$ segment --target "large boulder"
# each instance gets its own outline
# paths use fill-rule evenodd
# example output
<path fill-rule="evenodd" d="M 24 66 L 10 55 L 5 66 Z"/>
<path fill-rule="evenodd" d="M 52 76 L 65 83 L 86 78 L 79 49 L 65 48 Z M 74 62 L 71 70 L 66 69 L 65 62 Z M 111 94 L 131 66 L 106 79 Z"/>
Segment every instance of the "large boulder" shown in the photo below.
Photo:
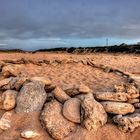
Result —
<path fill-rule="evenodd" d="M 133 132 L 135 129 L 136 128 L 140 126 L 140 113 L 132 113 L 134 114 L 126 115 L 127 116 L 118 115 L 113 118 L 113 121 L 118 124 L 118 125 L 120 129 L 121 130 L 125 132 Z"/>
<path fill-rule="evenodd" d="M 127 93 L 123 92 L 97 92 L 95 95 L 96 99 L 110 101 L 127 101 L 129 97 L 129 95 Z"/>
<path fill-rule="evenodd" d="M 16 109 L 15 107 L 16 112 L 25 112 L 40 111 L 42 108 L 46 100 L 47 96 L 46 91 L 45 93 L 44 87 L 45 85 L 41 82 L 36 82 L 38 81 L 34 82 L 25 83 L 21 89 L 17 97 L 17 104 Z"/>
<path fill-rule="evenodd" d="M 80 123 L 80 106 L 81 102 L 80 99 L 76 98 L 72 98 L 68 100 L 64 103 L 63 108 L 63 114 L 65 118 L 71 121 L 76 123 Z"/>
<path fill-rule="evenodd" d="M 107 114 L 104 109 L 102 105 L 94 99 L 93 95 L 91 94 L 86 94 L 84 99 L 83 100 L 81 104 L 82 109 L 84 112 L 83 118 L 83 122 L 82 122 L 85 127 L 87 130 L 91 130 L 95 132 L 98 128 L 104 125 L 107 121 Z"/>
<path fill-rule="evenodd" d="M 16 104 L 16 97 L 18 92 L 14 90 L 5 90 L 7 91 L 3 92 L 2 96 L 3 104 L 3 109 L 8 110 L 10 110 L 14 108 Z"/>
<path fill-rule="evenodd" d="M 67 100 L 70 99 L 70 95 L 69 97 L 60 87 L 56 87 L 53 91 L 53 94 L 55 98 L 59 101 L 63 103 Z"/>
<path fill-rule="evenodd" d="M 104 101 L 105 102 L 101 102 L 101 103 L 103 106 L 106 112 L 113 114 L 125 115 L 126 114 L 134 112 L 135 110 L 134 106 L 128 103 L 118 102 Z"/>
<path fill-rule="evenodd" d="M 62 114 L 62 104 L 55 100 L 51 100 L 53 101 L 46 103 L 46 104 L 43 111 L 41 115 L 41 119 L 43 123 L 45 126 L 45 127 L 51 136 L 55 139 L 62 139 L 72 132 L 76 129 L 76 125 L 73 123 L 69 121 L 65 118 L 64 117 Z"/>

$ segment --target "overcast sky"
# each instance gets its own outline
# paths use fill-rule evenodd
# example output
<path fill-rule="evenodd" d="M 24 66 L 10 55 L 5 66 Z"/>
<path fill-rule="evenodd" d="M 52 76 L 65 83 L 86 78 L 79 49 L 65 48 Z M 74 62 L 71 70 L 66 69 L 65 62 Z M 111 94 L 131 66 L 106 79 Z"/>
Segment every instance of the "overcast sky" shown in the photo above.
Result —
<path fill-rule="evenodd" d="M 109 38 L 109 45 L 116 44 L 125 42 L 130 44 L 135 42 L 140 41 L 140 0 L 0 0 L 0 48 L 19 48 L 31 50 L 35 49 L 56 47 L 85 46 L 92 46 L 105 45 L 106 41 L 106 38 Z"/>

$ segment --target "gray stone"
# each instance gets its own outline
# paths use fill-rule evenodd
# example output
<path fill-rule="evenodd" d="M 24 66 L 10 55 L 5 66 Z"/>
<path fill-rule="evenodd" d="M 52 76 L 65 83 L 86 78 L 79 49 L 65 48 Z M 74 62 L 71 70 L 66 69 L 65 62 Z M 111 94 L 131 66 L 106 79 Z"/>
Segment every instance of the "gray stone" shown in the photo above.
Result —
<path fill-rule="evenodd" d="M 95 131 L 100 127 L 104 125 L 107 121 L 107 114 L 104 109 L 102 105 L 94 99 L 93 95 L 91 94 L 85 94 L 85 98 L 83 100 L 81 104 L 81 106 L 84 112 L 83 120 L 82 124 L 84 125 L 86 129 L 90 131 L 90 130 Z"/>
<path fill-rule="evenodd" d="M 118 102 L 104 101 L 105 102 L 101 102 L 101 103 L 103 106 L 106 112 L 113 114 L 126 115 L 126 114 L 134 112 L 135 110 L 134 106 L 128 103 Z"/>
<path fill-rule="evenodd" d="M 45 93 L 44 87 L 45 85 L 41 82 L 28 82 L 30 83 L 25 83 L 21 89 L 17 97 L 17 104 L 16 109 L 15 107 L 16 112 L 27 112 L 40 111 L 42 108 L 44 103 L 45 103 L 47 96 L 46 91 Z"/>
<path fill-rule="evenodd" d="M 73 123 L 69 121 L 65 118 L 64 117 L 62 114 L 62 104 L 55 100 L 52 101 L 47 103 L 46 104 L 43 111 L 42 112 L 41 116 L 41 120 L 45 126 L 45 127 L 51 136 L 55 139 L 62 139 L 70 134 L 70 132 L 71 132 L 75 131 L 76 127 L 77 126 Z"/>
<path fill-rule="evenodd" d="M 80 99 L 76 98 L 72 98 L 68 100 L 64 103 L 63 108 L 63 113 L 64 117 L 70 121 L 77 123 L 80 123 L 80 106 L 81 102 Z"/>
<path fill-rule="evenodd" d="M 124 131 L 125 132 L 133 132 L 135 129 L 136 128 L 140 126 L 140 114 L 138 113 L 132 113 L 134 114 L 126 115 L 127 116 L 118 115 L 113 118 L 113 121 L 118 124 L 120 130 Z"/>

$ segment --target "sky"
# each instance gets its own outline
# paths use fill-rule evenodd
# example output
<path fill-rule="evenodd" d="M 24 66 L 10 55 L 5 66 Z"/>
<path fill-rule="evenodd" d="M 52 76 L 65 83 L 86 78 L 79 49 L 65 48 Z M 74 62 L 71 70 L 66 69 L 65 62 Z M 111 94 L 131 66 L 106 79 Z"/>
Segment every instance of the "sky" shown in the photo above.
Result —
<path fill-rule="evenodd" d="M 6 49 L 4 48 L 12 49 L 17 48 L 25 50 L 33 50 L 46 48 L 67 47 L 101 46 L 106 45 L 106 39 L 108 37 L 109 45 L 122 44 L 120 43 L 132 44 L 140 41 L 140 0 L 0 0 L 0 49 Z"/>

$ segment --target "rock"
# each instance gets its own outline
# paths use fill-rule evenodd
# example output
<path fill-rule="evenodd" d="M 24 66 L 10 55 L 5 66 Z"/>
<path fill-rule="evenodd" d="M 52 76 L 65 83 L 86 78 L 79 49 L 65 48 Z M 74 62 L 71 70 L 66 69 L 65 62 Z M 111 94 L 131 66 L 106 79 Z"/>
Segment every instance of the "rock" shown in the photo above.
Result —
<path fill-rule="evenodd" d="M 138 113 L 132 113 L 134 114 L 126 115 L 127 116 L 118 115 L 113 118 L 113 121 L 119 125 L 119 129 L 125 132 L 133 132 L 135 129 L 136 128 L 140 126 L 140 114 Z"/>
<path fill-rule="evenodd" d="M 39 134 L 39 133 L 36 132 L 31 130 L 23 130 L 25 131 L 21 132 L 21 137 L 28 139 L 32 139 L 40 135 Z"/>
<path fill-rule="evenodd" d="M 81 60 L 84 65 L 87 65 L 87 60 Z"/>
<path fill-rule="evenodd" d="M 81 93 L 85 93 L 86 94 L 91 92 L 91 89 L 87 86 L 83 84 L 81 84 L 79 88 L 79 92 Z"/>
<path fill-rule="evenodd" d="M 31 80 L 29 81 L 33 81 L 31 82 L 35 81 L 39 81 L 43 82 L 46 86 L 50 86 L 52 84 L 51 80 L 45 77 L 33 77 L 29 79 Z"/>
<path fill-rule="evenodd" d="M 91 130 L 95 132 L 98 128 L 104 125 L 107 121 L 107 114 L 104 109 L 102 105 L 94 99 L 93 95 L 91 94 L 86 94 L 84 99 L 81 104 L 81 106 L 84 112 L 83 121 L 84 122 L 82 122 L 86 129 L 90 131 L 91 131 Z"/>
<path fill-rule="evenodd" d="M 3 109 L 3 102 L 2 95 L 3 91 L 1 89 L 0 92 L 0 109 Z"/>
<path fill-rule="evenodd" d="M 11 126 L 11 119 L 12 113 L 10 112 L 5 112 L 1 118 L 0 121 L 0 129 L 5 130 L 9 129 Z"/>
<path fill-rule="evenodd" d="M 7 78 L 0 81 L 0 89 L 5 90 L 14 89 L 14 86 L 17 81 L 18 81 L 19 77 L 9 77 L 11 78 Z"/>
<path fill-rule="evenodd" d="M 70 99 L 70 95 L 69 97 L 60 87 L 56 87 L 53 91 L 53 94 L 55 98 L 59 101 L 63 103 L 64 102 L 69 99 Z"/>
<path fill-rule="evenodd" d="M 107 66 L 103 69 L 104 71 L 104 72 L 108 73 L 112 71 L 113 70 L 109 67 Z"/>
<path fill-rule="evenodd" d="M 101 103 L 103 106 L 106 112 L 113 114 L 115 114 L 124 115 L 129 113 L 133 113 L 135 109 L 134 110 L 134 106 L 128 103 L 118 102 L 104 101 L 105 102 L 101 102 Z"/>
<path fill-rule="evenodd" d="M 134 105 L 135 108 L 140 108 L 140 102 L 136 103 Z"/>
<path fill-rule="evenodd" d="M 3 109 L 8 110 L 10 110 L 14 108 L 16 104 L 16 97 L 18 92 L 14 90 L 5 90 L 7 91 L 3 92 L 2 96 L 3 104 Z"/>
<path fill-rule="evenodd" d="M 126 89 L 128 94 L 130 95 L 131 99 L 138 98 L 140 96 L 139 91 L 138 87 L 137 89 L 133 84 L 127 84 Z"/>
<path fill-rule="evenodd" d="M 21 77 L 15 82 L 14 86 L 17 91 L 19 90 L 26 81 L 28 78 L 26 77 Z"/>
<path fill-rule="evenodd" d="M 78 94 L 80 95 L 76 95 L 75 97 L 81 100 L 84 100 L 85 96 L 85 94 Z"/>
<path fill-rule="evenodd" d="M 65 90 L 66 94 L 70 96 L 74 96 L 79 94 L 79 88 L 73 87 L 71 88 L 69 88 Z"/>
<path fill-rule="evenodd" d="M 22 65 L 13 64 L 15 65 L 11 64 L 10 64 L 8 65 L 3 67 L 2 70 L 2 74 L 3 74 L 7 73 L 5 74 L 9 73 L 9 76 L 16 76 L 20 75 L 21 71 L 20 72 L 21 68 L 23 71 L 23 69 Z"/>
<path fill-rule="evenodd" d="M 47 98 L 46 102 L 50 102 L 50 101 L 54 100 L 54 95 L 51 93 L 47 93 Z"/>
<path fill-rule="evenodd" d="M 76 98 L 72 98 L 68 100 L 64 103 L 63 108 L 63 113 L 64 117 L 70 121 L 77 123 L 80 123 L 80 106 L 81 102 L 80 99 Z"/>
<path fill-rule="evenodd" d="M 126 92 L 126 88 L 124 84 L 120 84 L 122 85 L 114 85 L 114 91 L 117 92 L 124 92 L 122 93 Z"/>
<path fill-rule="evenodd" d="M 97 92 L 95 95 L 96 98 L 100 100 L 114 101 L 127 101 L 129 97 L 130 96 L 126 93 L 122 92 Z"/>
<path fill-rule="evenodd" d="M 59 101 L 53 100 L 53 101 L 46 103 L 46 104 L 43 111 L 42 110 L 41 119 L 42 120 L 47 130 L 51 136 L 55 139 L 62 139 L 72 132 L 75 131 L 76 127 L 77 126 L 73 123 L 64 118 L 62 114 L 62 107 L 61 103 L 57 102 Z"/>
<path fill-rule="evenodd" d="M 47 96 L 46 91 L 45 93 L 44 87 L 45 85 L 41 82 L 36 82 L 38 81 L 34 82 L 25 83 L 21 89 L 17 97 L 17 105 L 15 109 L 16 112 L 27 112 L 40 111 L 42 108 L 46 100 Z"/>
<path fill-rule="evenodd" d="M 56 86 L 52 84 L 53 85 L 47 86 L 45 86 L 45 90 L 47 93 L 53 91 L 56 87 Z"/>
<path fill-rule="evenodd" d="M 136 98 L 134 99 L 129 99 L 127 102 L 131 104 L 137 103 L 140 102 L 140 99 Z"/>

